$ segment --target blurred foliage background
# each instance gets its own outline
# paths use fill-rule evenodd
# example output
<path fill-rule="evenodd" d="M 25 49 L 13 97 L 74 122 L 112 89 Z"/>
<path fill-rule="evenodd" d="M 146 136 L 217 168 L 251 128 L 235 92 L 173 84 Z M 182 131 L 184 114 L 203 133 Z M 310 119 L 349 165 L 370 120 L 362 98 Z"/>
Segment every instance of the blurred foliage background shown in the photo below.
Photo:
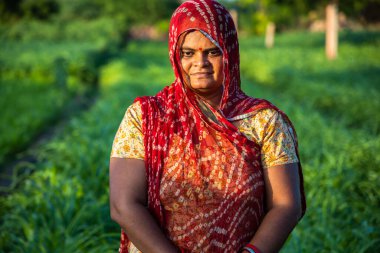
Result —
<path fill-rule="evenodd" d="M 108 194 L 108 163 L 113 137 L 125 111 L 136 96 L 152 95 L 173 81 L 173 75 L 168 58 L 167 37 L 170 16 L 181 1 L 169 0 L 1 0 L 0 5 L 0 173 L 0 252 L 115 252 L 118 246 L 119 228 L 109 217 Z M 325 58 L 324 23 L 327 0 L 221 0 L 229 9 L 237 11 L 240 43 L 242 86 L 249 95 L 269 99 L 289 115 L 298 131 L 308 204 L 307 214 L 291 235 L 282 252 L 380 252 L 380 197 L 378 191 L 380 172 L 380 56 L 379 0 L 336 1 L 339 11 L 339 51 L 337 60 L 330 61 Z M 275 46 L 269 49 L 264 46 L 264 33 L 269 22 L 276 24 Z"/>
<path fill-rule="evenodd" d="M 227 7 L 237 9 L 240 17 L 239 22 L 241 29 L 249 33 L 264 34 L 266 25 L 270 22 L 274 22 L 280 31 L 298 28 L 308 28 L 313 22 L 324 18 L 325 8 L 328 3 L 338 3 L 338 1 L 324 0 L 243 0 L 231 0 L 226 2 Z M 347 26 L 347 17 L 350 22 L 359 22 L 364 25 L 379 22 L 379 15 L 377 14 L 380 9 L 378 0 L 367 0 L 359 1 L 351 0 L 349 1 L 339 1 L 339 8 L 343 16 L 341 18 L 345 19 L 342 25 Z"/>

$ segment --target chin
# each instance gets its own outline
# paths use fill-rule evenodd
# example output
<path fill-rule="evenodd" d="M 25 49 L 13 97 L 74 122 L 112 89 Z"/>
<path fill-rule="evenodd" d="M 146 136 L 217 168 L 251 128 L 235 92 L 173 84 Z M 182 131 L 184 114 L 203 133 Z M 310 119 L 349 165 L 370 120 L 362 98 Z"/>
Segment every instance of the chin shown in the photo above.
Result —
<path fill-rule="evenodd" d="M 190 86 L 194 89 L 212 89 L 217 87 L 218 85 L 213 82 L 198 82 L 193 84 Z"/>
<path fill-rule="evenodd" d="M 210 85 L 193 85 L 192 88 L 195 89 L 211 89 L 214 87 Z"/>
<path fill-rule="evenodd" d="M 203 94 L 208 95 L 215 93 L 218 93 L 218 91 L 220 88 L 220 86 L 212 85 L 193 85 L 192 88 L 193 91 L 199 94 Z"/>

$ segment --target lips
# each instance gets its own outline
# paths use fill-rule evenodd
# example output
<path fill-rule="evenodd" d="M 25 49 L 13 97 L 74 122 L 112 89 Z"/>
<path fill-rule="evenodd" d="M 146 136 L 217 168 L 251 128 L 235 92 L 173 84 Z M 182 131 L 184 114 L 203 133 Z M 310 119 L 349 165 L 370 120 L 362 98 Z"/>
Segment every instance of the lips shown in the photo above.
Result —
<path fill-rule="evenodd" d="M 191 74 L 191 76 L 198 78 L 207 78 L 214 73 L 210 72 L 198 72 L 196 73 Z"/>

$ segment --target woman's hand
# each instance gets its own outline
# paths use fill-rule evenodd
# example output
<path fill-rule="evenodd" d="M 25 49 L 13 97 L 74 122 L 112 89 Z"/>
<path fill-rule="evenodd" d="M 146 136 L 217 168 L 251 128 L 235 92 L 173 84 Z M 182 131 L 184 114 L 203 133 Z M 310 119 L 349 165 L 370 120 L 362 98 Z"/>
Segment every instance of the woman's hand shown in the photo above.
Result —
<path fill-rule="evenodd" d="M 147 208 L 147 187 L 145 167 L 145 163 L 143 160 L 135 159 L 111 158 L 110 165 L 110 198 L 111 218 L 121 226 L 126 232 L 129 238 L 136 247 L 142 252 L 163 253 L 178 252 L 175 246 L 167 239 L 150 213 Z"/>
<path fill-rule="evenodd" d="M 298 164 L 293 163 L 282 165 L 274 166 L 264 169 L 264 175 L 266 190 L 266 202 L 268 210 L 260 226 L 251 242 L 254 245 L 263 253 L 267 253 L 278 252 L 281 248 L 292 230 L 298 222 L 301 217 L 302 212 L 300 186 L 298 170 Z"/>

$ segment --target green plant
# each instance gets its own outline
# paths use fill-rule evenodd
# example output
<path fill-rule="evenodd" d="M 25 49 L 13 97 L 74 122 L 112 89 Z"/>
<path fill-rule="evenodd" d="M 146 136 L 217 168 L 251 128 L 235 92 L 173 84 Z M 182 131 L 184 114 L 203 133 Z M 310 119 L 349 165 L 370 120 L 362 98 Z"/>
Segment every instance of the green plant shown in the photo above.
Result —
<path fill-rule="evenodd" d="M 299 140 L 301 160 L 303 167 L 308 206 L 307 213 L 293 232 L 282 252 L 378 252 L 380 248 L 380 233 L 378 229 L 380 224 L 378 188 L 380 161 L 378 156 L 380 136 L 364 125 L 351 125 L 347 123 L 361 116 L 342 110 L 345 96 L 356 99 L 368 115 L 377 114 L 376 101 L 369 100 L 367 90 L 376 89 L 377 77 L 372 74 L 378 67 L 377 41 L 365 39 L 372 36 L 362 35 L 367 42 L 351 46 L 350 39 L 342 45 L 341 60 L 331 63 L 325 62 L 320 35 L 308 36 L 304 34 L 285 34 L 279 38 L 274 50 L 264 51 L 262 38 L 241 40 L 242 72 L 242 87 L 250 95 L 268 99 L 287 113 L 295 125 Z M 110 252 L 118 247 L 118 226 L 110 220 L 108 204 L 108 162 L 113 137 L 126 109 L 136 96 L 153 95 L 165 85 L 169 85 L 174 78 L 168 59 L 166 42 L 131 42 L 125 51 L 118 51 L 118 56 L 101 68 L 99 98 L 93 107 L 72 119 L 63 133 L 36 151 L 38 161 L 33 167 L 35 172 L 6 198 L 0 198 L 0 229 L 0 247 L 6 251 L 23 252 L 73 252 L 74 247 L 87 252 Z M 321 98 L 335 94 L 337 102 L 327 110 L 319 106 Z M 348 60 L 347 55 L 354 55 L 355 62 Z M 355 57 L 364 53 L 368 56 L 362 59 Z M 64 247 L 56 248 L 58 239 Z M 39 231 L 40 237 L 29 231 Z M 374 130 L 379 126 L 373 123 Z M 17 243 L 17 250 L 12 248 Z"/>

